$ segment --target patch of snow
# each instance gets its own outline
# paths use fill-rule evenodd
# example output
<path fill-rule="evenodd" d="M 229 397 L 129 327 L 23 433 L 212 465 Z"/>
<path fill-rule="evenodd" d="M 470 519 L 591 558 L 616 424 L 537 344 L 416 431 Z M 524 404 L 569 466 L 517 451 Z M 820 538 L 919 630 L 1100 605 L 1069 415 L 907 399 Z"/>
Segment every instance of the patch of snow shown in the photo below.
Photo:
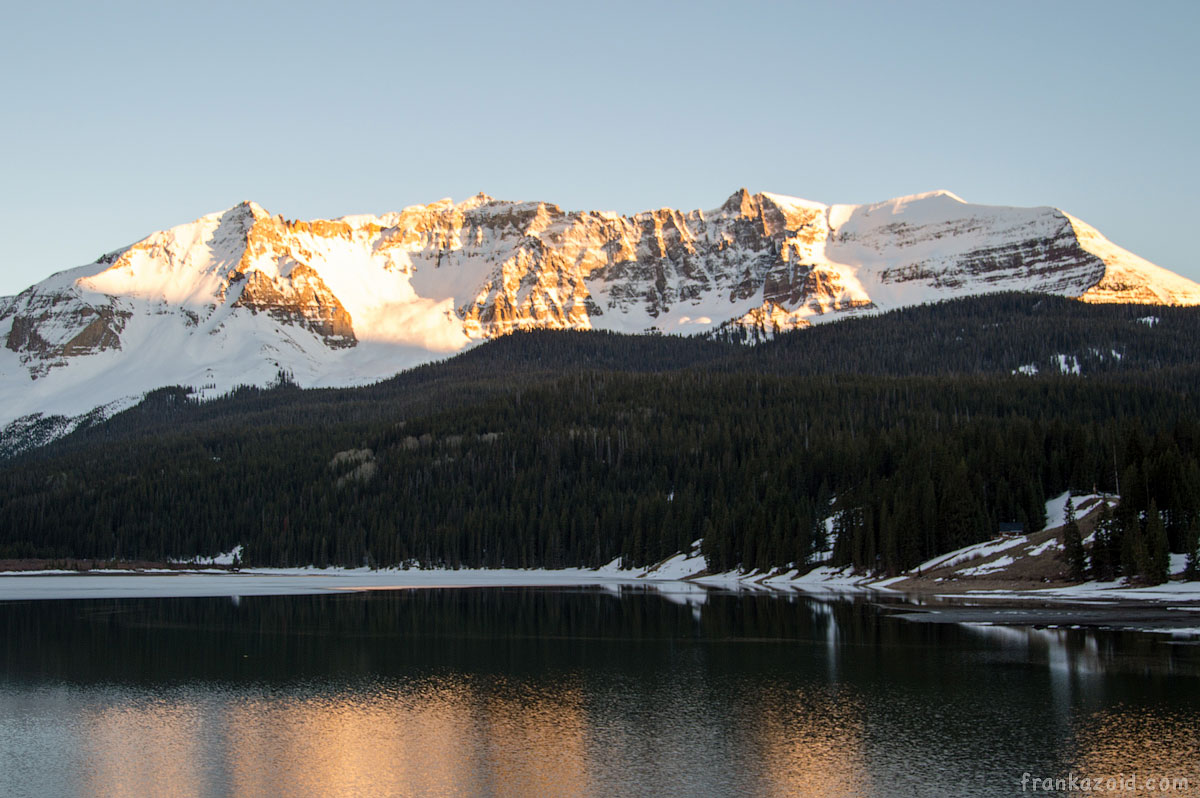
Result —
<path fill-rule="evenodd" d="M 1070 498 L 1076 513 L 1077 520 L 1080 516 L 1080 507 L 1086 504 L 1090 505 L 1097 500 L 1101 501 L 1110 506 L 1115 506 L 1118 497 L 1107 494 L 1088 494 L 1072 496 L 1071 492 L 1067 491 L 1047 501 L 1045 507 L 1046 523 L 1042 530 L 1049 530 L 1061 527 L 1066 524 L 1066 507 L 1067 499 Z M 1087 511 L 1091 512 L 1091 506 Z"/>
<path fill-rule="evenodd" d="M 851 566 L 836 568 L 829 566 L 820 566 L 805 574 L 788 581 L 786 585 L 792 588 L 806 591 L 813 590 L 846 592 L 857 592 L 877 590 L 887 590 L 886 585 L 906 577 L 899 577 L 878 581 L 869 576 L 855 573 Z"/>
<path fill-rule="evenodd" d="M 240 562 L 243 550 L 243 546 L 239 544 L 229 551 L 212 557 L 196 557 L 186 560 L 176 560 L 173 562 L 184 563 L 191 563 L 232 566 L 236 558 Z"/>
<path fill-rule="evenodd" d="M 1129 585 L 1124 579 L 1106 582 L 1088 582 L 1064 587 L 1039 589 L 1026 591 L 1010 589 L 970 591 L 958 596 L 946 595 L 946 597 L 962 597 L 996 599 L 1030 598 L 1068 600 L 1085 600 L 1092 601 L 1101 599 L 1114 601 L 1128 599 L 1164 601 L 1200 602 L 1200 582 L 1170 582 L 1156 586 L 1136 587 Z"/>
<path fill-rule="evenodd" d="M 793 568 L 761 580 L 761 584 L 771 585 L 780 584 L 789 585 L 799 574 L 798 570 Z"/>
<path fill-rule="evenodd" d="M 958 574 L 966 576 L 977 576 L 995 573 L 1013 564 L 1014 560 L 1011 556 L 1005 555 L 987 563 L 972 567 L 964 568 L 957 571 Z"/>
<path fill-rule="evenodd" d="M 460 570 L 375 570 L 363 569 L 266 569 L 240 572 L 119 575 L 103 574 L 36 575 L 16 574 L 0 575 L 0 600 L 81 599 L 142 597 L 239 596 L 317 594 L 335 591 L 354 591 L 444 587 L 500 586 L 559 586 L 634 583 L 640 581 L 628 571 L 619 576 L 578 568 L 555 570 L 530 569 Z"/>
<path fill-rule="evenodd" d="M 622 569 L 623 557 L 617 557 L 594 571 L 599 575 L 611 577 L 626 577 L 632 574 L 630 569 Z"/>
<path fill-rule="evenodd" d="M 1051 538 L 1027 550 L 1027 556 L 1034 557 L 1039 556 L 1049 550 L 1053 549 L 1064 550 L 1064 546 L 1054 538 Z"/>
<path fill-rule="evenodd" d="M 711 574 L 691 580 L 697 583 L 707 584 L 717 586 L 726 586 L 730 587 L 739 586 L 750 583 L 759 574 L 754 571 L 744 571 L 737 570 L 733 571 Z"/>
<path fill-rule="evenodd" d="M 815 564 L 827 562 L 832 558 L 837 536 L 835 529 L 836 521 L 843 511 L 837 511 L 824 518 L 822 522 L 825 534 L 825 547 L 820 551 L 813 552 L 808 559 L 808 564 Z M 836 502 L 836 496 L 830 498 L 831 508 Z"/>
<path fill-rule="evenodd" d="M 1073 355 L 1059 354 L 1055 356 L 1058 363 L 1060 373 L 1078 375 L 1082 372 L 1080 366 L 1078 359 Z"/>
<path fill-rule="evenodd" d="M 981 542 L 941 555 L 923 563 L 913 570 L 922 572 L 939 568 L 950 567 L 973 560 L 987 557 L 1028 542 L 1028 538 L 1023 535 L 1010 538 L 1003 538 Z"/>
<path fill-rule="evenodd" d="M 697 547 L 690 553 L 679 553 L 650 568 L 641 574 L 641 578 L 649 580 L 678 580 L 693 576 L 705 570 L 707 566 L 705 559 Z"/>

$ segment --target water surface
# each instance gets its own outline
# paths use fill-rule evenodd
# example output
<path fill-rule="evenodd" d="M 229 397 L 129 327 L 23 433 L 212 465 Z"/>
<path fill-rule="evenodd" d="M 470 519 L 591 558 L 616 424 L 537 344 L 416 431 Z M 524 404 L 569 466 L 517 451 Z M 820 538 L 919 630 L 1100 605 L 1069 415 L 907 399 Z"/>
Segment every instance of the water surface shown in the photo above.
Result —
<path fill-rule="evenodd" d="M 337 595 L 0 603 L 0 794 L 8 796 L 810 795 L 893 796 L 1022 794 L 1021 777 L 1189 777 L 1189 789 L 1174 795 L 1200 795 L 1200 648 L 1157 635 L 909 623 L 866 600 L 726 593 L 659 594 L 649 587 L 424 589 Z"/>

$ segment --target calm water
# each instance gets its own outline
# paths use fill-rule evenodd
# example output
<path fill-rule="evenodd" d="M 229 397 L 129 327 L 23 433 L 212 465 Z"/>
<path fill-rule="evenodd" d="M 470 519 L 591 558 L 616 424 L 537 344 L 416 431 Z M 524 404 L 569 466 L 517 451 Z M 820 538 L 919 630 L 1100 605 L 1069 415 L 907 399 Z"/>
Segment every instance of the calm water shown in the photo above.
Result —
<path fill-rule="evenodd" d="M 1146 635 L 912 624 L 863 601 L 724 594 L 663 596 L 647 589 L 486 588 L 289 597 L 0 603 L 0 796 L 811 795 L 892 796 L 1021 794 L 1021 776 L 1190 777 L 1190 789 L 1174 795 L 1200 795 L 1200 648 Z"/>

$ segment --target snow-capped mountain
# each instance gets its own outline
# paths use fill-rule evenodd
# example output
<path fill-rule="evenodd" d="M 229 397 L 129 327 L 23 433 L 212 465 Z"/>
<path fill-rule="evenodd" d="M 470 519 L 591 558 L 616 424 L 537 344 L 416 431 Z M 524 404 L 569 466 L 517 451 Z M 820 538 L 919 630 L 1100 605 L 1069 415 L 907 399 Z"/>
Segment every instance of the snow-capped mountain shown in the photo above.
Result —
<path fill-rule="evenodd" d="M 1084 223 L 1056 209 L 972 205 L 945 191 L 912 196 L 873 205 L 832 205 L 742 189 L 713 211 L 656 210 L 629 217 L 607 212 L 567 212 L 549 203 L 497 201 L 482 194 L 457 204 L 446 200 L 393 213 L 306 222 L 284 220 L 249 202 L 159 233 L 79 268 L 58 273 L 13 297 L 0 299 L 0 425 L 31 414 L 75 416 L 102 405 L 119 406 L 158 386 L 184 384 L 211 395 L 241 384 L 265 384 L 284 368 L 303 386 L 347 385 L 373 381 L 517 328 L 563 328 L 696 333 L 728 323 L 783 330 L 866 310 L 881 310 L 969 294 L 1014 290 L 1052 293 L 1098 302 L 1200 304 L 1200 286 L 1117 247 Z"/>

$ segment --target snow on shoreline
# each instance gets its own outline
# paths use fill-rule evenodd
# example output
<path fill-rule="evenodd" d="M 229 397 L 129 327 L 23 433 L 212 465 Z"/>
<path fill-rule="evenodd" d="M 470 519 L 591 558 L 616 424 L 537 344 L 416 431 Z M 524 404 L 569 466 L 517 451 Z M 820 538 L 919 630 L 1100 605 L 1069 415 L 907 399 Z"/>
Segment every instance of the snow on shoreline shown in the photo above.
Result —
<path fill-rule="evenodd" d="M 270 595 L 300 595 L 350 591 L 451 587 L 519 586 L 565 586 L 657 581 L 638 578 L 638 572 L 626 571 L 624 577 L 614 569 L 519 570 L 515 569 L 477 570 L 393 570 L 296 568 L 292 569 L 254 569 L 236 572 L 221 571 L 153 572 L 92 572 L 84 574 L 60 572 L 0 573 L 0 600 L 265 596 Z"/>
<path fill-rule="evenodd" d="M 681 553 L 646 569 L 621 569 L 620 557 L 598 569 L 575 568 L 555 569 L 445 569 L 395 568 L 374 570 L 369 568 L 248 568 L 237 571 L 203 567 L 211 563 L 230 563 L 235 552 L 202 561 L 196 569 L 96 570 L 85 572 L 58 570 L 0 572 L 0 601 L 113 598 L 214 597 L 322 594 L 328 592 L 434 588 L 549 586 L 558 587 L 633 584 L 649 584 L 665 590 L 703 591 L 687 579 L 703 571 L 706 564 L 696 541 L 687 554 Z M 710 577 L 722 584 L 736 585 L 754 575 L 735 574 Z"/>
<path fill-rule="evenodd" d="M 992 601 L 1046 600 L 1079 603 L 1128 599 L 1200 603 L 1200 581 L 1175 581 L 1150 587 L 1135 587 L 1123 582 L 1086 582 L 1078 585 L 1033 587 L 1026 581 L 1007 584 L 1004 571 L 1022 556 L 1037 556 L 1059 545 L 1054 537 L 1033 545 L 1029 534 L 989 540 L 942 554 L 899 576 L 881 578 L 823 564 L 801 575 L 798 570 L 707 573 L 700 540 L 693 541 L 685 550 L 646 568 L 622 569 L 620 557 L 597 569 L 424 569 L 417 567 L 374 570 L 367 568 L 248 568 L 237 572 L 211 566 L 231 565 L 242 557 L 241 546 L 217 556 L 195 560 L 195 568 L 184 571 L 172 569 L 70 571 L 0 572 L 0 601 L 61 599 L 200 597 L 319 594 L 328 592 L 436 588 L 545 586 L 549 587 L 647 585 L 693 604 L 703 602 L 708 590 L 771 591 L 785 593 L 884 593 L 898 597 L 916 593 L 954 600 L 977 598 Z M 1067 492 L 1046 501 L 1046 532 L 1064 525 L 1068 498 L 1087 512 L 1097 504 L 1112 502 L 1115 497 L 1099 494 L 1073 497 Z M 972 589 L 968 581 L 947 580 L 933 592 L 904 585 L 913 576 L 957 567 L 954 576 L 990 578 L 989 589 Z M 1172 555 L 1170 574 L 1181 575 L 1185 564 L 1183 555 Z"/>
<path fill-rule="evenodd" d="M 213 569 L 190 571 L 45 571 L 0 573 L 0 601 L 118 598 L 217 597 L 314 594 L 379 590 L 486 587 L 547 587 L 649 585 L 659 590 L 696 592 L 719 589 L 814 593 L 886 593 L 901 597 L 905 592 L 891 585 L 905 578 L 875 579 L 825 565 L 799 577 L 794 570 L 778 574 L 733 572 L 693 577 L 703 566 L 702 557 L 678 555 L 651 569 L 620 569 L 617 560 L 599 569 L 395 569 L 383 570 L 330 568 L 252 569 L 236 572 Z M 1126 599 L 1200 603 L 1200 582 L 1175 582 L 1149 587 L 1132 587 L 1119 582 L 1089 583 L 1057 588 L 972 590 L 948 583 L 943 598 L 1003 600 L 1044 599 L 1067 602 Z"/>

